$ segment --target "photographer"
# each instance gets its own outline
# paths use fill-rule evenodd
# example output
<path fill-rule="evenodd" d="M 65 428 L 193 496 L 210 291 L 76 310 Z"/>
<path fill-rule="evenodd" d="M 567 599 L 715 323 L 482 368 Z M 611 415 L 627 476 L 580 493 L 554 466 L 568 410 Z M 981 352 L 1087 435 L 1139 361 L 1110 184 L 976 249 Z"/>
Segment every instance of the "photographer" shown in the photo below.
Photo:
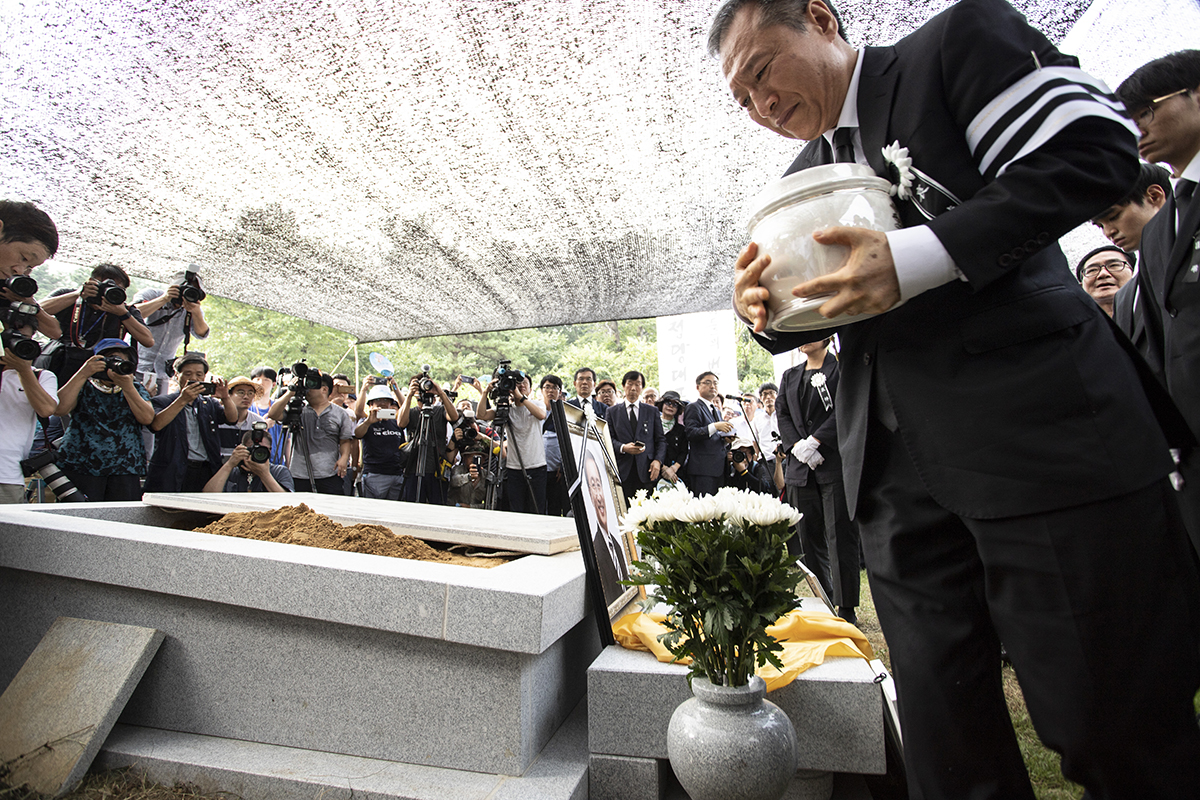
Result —
<path fill-rule="evenodd" d="M 238 410 L 229 395 L 225 382 L 218 378 L 209 383 L 204 382 L 210 368 L 203 353 L 187 353 L 175 360 L 174 369 L 181 387 L 178 392 L 154 398 L 150 401 L 157 412 L 150 426 L 156 437 L 145 485 L 146 492 L 200 492 L 221 465 L 220 444 L 216 426 L 223 422 L 232 424 L 238 421 Z"/>
<path fill-rule="evenodd" d="M 402 496 L 406 461 L 410 454 L 403 449 L 404 431 L 396 422 L 401 398 L 387 384 L 375 384 L 371 375 L 364 382 L 355 407 L 356 413 L 365 411 L 366 415 L 354 429 L 354 436 L 362 442 L 362 497 L 399 500 Z"/>
<path fill-rule="evenodd" d="M 506 499 L 509 511 L 546 514 L 546 457 L 540 422 L 546 418 L 545 406 L 539 401 L 530 397 L 530 380 L 522 371 L 507 370 L 497 374 L 489 384 L 480 401 L 479 420 L 492 420 L 498 417 L 497 408 L 506 408 L 508 413 L 507 470 L 504 478 Z M 506 392 L 507 382 L 511 382 L 512 388 Z"/>
<path fill-rule="evenodd" d="M 207 338 L 210 331 L 200 302 L 186 300 L 182 294 L 182 287 L 190 288 L 189 296 L 196 297 L 194 288 L 184 283 L 187 273 L 179 273 L 171 286 L 165 291 L 155 288 L 144 288 L 135 295 L 132 302 L 154 335 L 154 345 L 139 349 L 138 376 L 156 397 L 169 392 L 169 378 L 166 367 L 186 338 L 190 341 L 183 346 L 186 353 L 192 340 L 201 341 Z"/>
<path fill-rule="evenodd" d="M 450 472 L 447 504 L 459 507 L 485 508 L 487 489 L 492 477 L 487 468 L 488 457 L 495 444 L 488 433 L 480 428 L 475 419 L 474 412 L 468 409 L 463 411 L 460 421 L 455 425 L 447 451 L 449 461 L 457 454 L 457 462 Z"/>
<path fill-rule="evenodd" d="M 333 380 L 331 375 L 309 367 L 304 375 L 295 375 L 285 392 L 273 403 L 267 418 L 282 423 L 287 415 L 289 403 L 302 391 L 305 403 L 299 413 L 299 430 L 292 443 L 291 470 L 296 491 L 313 491 L 327 494 L 344 495 L 343 481 L 350 464 L 352 445 L 354 441 L 354 427 L 347 412 L 330 401 L 333 390 Z M 306 446 L 313 463 L 309 466 L 305 453 Z M 304 389 L 307 381 L 310 388 Z"/>
<path fill-rule="evenodd" d="M 142 492 L 140 479 L 146 472 L 146 458 L 141 436 L 142 426 L 149 425 L 156 417 L 146 389 L 135 381 L 132 345 L 119 339 L 103 339 L 94 346 L 94 353 L 59 391 L 56 413 L 60 415 L 72 414 L 72 419 L 59 449 L 57 465 L 91 501 L 128 501 L 140 499 Z"/>
<path fill-rule="evenodd" d="M 262 391 L 261 386 L 245 376 L 238 376 L 226 382 L 226 390 L 237 414 L 237 420 L 231 423 L 226 420 L 219 421 L 217 432 L 221 459 L 228 459 L 243 437 L 243 433 L 254 428 L 255 423 L 263 423 L 269 428 L 273 423 L 268 422 L 264 416 L 252 410 Z"/>
<path fill-rule="evenodd" d="M 64 384 L 88 358 L 95 344 L 102 339 L 122 339 L 127 332 L 142 347 L 154 347 L 154 336 L 145 325 L 140 312 L 126 303 L 126 291 L 130 285 L 129 277 L 121 267 L 113 264 L 99 264 L 80 290 L 58 290 L 42 302 L 43 310 L 56 318 L 63 333 L 58 344 L 47 347 L 38 365 L 50 369 Z"/>
<path fill-rule="evenodd" d="M 48 417 L 55 413 L 58 403 L 56 378 L 47 370 L 34 370 L 31 360 L 22 359 L 7 345 L 0 360 L 0 503 L 24 503 L 25 477 L 19 462 L 29 457 L 33 446 L 39 416 Z M 33 334 L 33 325 L 11 329 L 27 337 Z"/>
<path fill-rule="evenodd" d="M 55 255 L 59 244 L 58 232 L 51 218 L 32 203 L 0 199 L 0 292 L 0 297 L 9 303 L 25 301 L 32 303 L 31 297 L 36 291 L 36 285 L 29 286 L 28 295 L 12 290 L 12 278 L 30 278 L 33 269 Z M 62 334 L 59 321 L 39 307 L 35 328 L 51 339 L 58 339 Z"/>
<path fill-rule="evenodd" d="M 292 476 L 286 467 L 269 463 L 272 435 L 263 427 L 261 441 L 256 443 L 253 430 L 244 432 L 240 445 L 236 446 L 230 456 L 203 488 L 203 492 L 293 492 L 294 488 Z M 264 448 L 260 458 L 255 458 L 252 451 L 256 447 Z"/>
<path fill-rule="evenodd" d="M 445 484 L 439 477 L 440 468 L 445 459 L 449 425 L 459 420 L 458 412 L 441 386 L 430 377 L 428 368 L 411 379 L 407 393 L 401 402 L 401 410 L 397 424 L 406 430 L 407 450 L 411 451 L 406 469 L 404 500 L 411 502 L 421 502 L 440 505 L 445 504 Z M 418 413 L 411 414 L 414 399 Z M 424 442 L 421 436 L 424 428 Z"/>
<path fill-rule="evenodd" d="M 551 414 L 551 403 L 563 398 L 563 380 L 556 375 L 551 374 L 544 376 L 540 384 L 543 404 L 547 412 L 547 417 L 542 426 L 542 433 L 546 458 L 547 484 L 547 514 L 553 516 L 568 516 L 571 511 L 571 503 L 562 467 L 562 457 L 553 418 Z"/>
<path fill-rule="evenodd" d="M 740 490 L 770 495 L 774 495 L 773 480 L 760 460 L 756 460 L 754 442 L 748 439 L 738 438 L 733 441 L 727 456 L 729 467 L 725 482 L 725 486 L 731 486 Z"/>

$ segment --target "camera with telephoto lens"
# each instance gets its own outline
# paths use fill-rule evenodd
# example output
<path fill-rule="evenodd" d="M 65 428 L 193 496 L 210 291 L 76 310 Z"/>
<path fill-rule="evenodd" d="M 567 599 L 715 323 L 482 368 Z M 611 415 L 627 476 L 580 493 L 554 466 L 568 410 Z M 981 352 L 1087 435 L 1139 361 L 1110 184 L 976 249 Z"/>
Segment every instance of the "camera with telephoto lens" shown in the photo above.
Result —
<path fill-rule="evenodd" d="M 113 305 L 120 305 L 126 303 L 127 295 L 126 290 L 111 279 L 106 279 L 99 282 L 97 286 L 97 294 L 86 299 L 86 302 L 94 306 L 98 306 L 103 300 Z"/>
<path fill-rule="evenodd" d="M 27 361 L 32 361 L 40 355 L 42 350 L 41 345 L 29 336 L 20 331 L 31 326 L 36 332 L 39 306 L 31 301 L 19 301 L 0 308 L 0 319 L 3 323 L 4 329 L 0 336 L 3 347 L 11 350 L 17 357 Z"/>
<path fill-rule="evenodd" d="M 23 275 L 14 275 L 0 283 L 0 287 L 11 291 L 20 297 L 29 298 L 34 296 L 38 290 L 38 284 L 33 278 Z"/>
<path fill-rule="evenodd" d="M 208 296 L 202 286 L 199 273 L 199 266 L 195 264 L 189 264 L 182 278 L 172 284 L 180 288 L 180 297 L 172 300 L 172 305 L 182 308 L 183 302 L 200 303 Z"/>
<path fill-rule="evenodd" d="M 31 477 L 37 473 L 53 492 L 57 501 L 62 502 L 84 502 L 88 499 L 56 465 L 56 450 L 49 448 L 20 462 L 21 469 L 25 477 Z"/>
<path fill-rule="evenodd" d="M 104 358 L 105 371 L 111 374 L 122 375 L 130 375 L 135 372 L 136 366 L 132 361 L 115 356 L 108 356 Z"/>

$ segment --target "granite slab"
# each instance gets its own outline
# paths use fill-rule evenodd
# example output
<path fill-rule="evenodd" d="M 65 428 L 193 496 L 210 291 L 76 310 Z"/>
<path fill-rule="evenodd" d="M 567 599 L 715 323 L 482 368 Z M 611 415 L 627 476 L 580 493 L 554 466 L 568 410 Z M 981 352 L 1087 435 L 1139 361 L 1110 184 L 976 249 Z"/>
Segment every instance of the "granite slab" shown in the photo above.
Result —
<path fill-rule="evenodd" d="M 12 767 L 5 780 L 13 786 L 27 785 L 41 794 L 59 796 L 73 789 L 88 769 L 163 640 L 164 634 L 156 629 L 65 617 L 57 618 L 0 697 L 0 762 Z"/>
<path fill-rule="evenodd" d="M 381 524 L 398 533 L 411 535 L 419 539 L 541 555 L 550 555 L 579 548 L 574 520 L 548 516 L 331 495 L 312 493 L 257 493 L 231 494 L 146 493 L 142 501 L 151 506 L 219 514 L 237 512 L 271 510 L 302 503 L 342 524 Z"/>

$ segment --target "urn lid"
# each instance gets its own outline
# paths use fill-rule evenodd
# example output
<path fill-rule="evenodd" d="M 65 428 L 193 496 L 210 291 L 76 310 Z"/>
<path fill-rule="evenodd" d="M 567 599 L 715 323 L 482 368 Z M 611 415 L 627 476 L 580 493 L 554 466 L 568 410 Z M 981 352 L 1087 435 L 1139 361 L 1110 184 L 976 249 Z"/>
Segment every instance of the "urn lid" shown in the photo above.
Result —
<path fill-rule="evenodd" d="M 852 163 L 837 163 L 808 168 L 776 180 L 766 185 L 748 204 L 749 220 L 747 228 L 750 233 L 762 219 L 780 208 L 802 200 L 835 191 L 854 190 L 874 190 L 888 193 L 891 185 L 888 181 L 877 176 L 870 167 Z"/>

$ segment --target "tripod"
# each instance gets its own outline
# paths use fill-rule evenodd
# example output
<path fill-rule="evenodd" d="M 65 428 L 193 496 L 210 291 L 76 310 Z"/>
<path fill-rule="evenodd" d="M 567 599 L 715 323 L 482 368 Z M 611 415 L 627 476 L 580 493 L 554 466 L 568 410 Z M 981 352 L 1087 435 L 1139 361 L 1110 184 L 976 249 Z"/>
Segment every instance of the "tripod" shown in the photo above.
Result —
<path fill-rule="evenodd" d="M 432 420 L 433 408 L 424 406 L 419 409 L 419 417 L 417 439 L 417 457 L 416 476 L 417 480 L 415 498 L 416 502 L 423 502 L 423 490 L 426 465 L 432 445 L 431 439 L 432 435 Z M 437 465 L 433 464 L 435 471 Z"/>
<path fill-rule="evenodd" d="M 313 473 L 313 467 L 308 439 L 304 434 L 302 419 L 302 411 L 306 402 L 297 394 L 289 403 L 285 417 L 284 424 L 293 443 L 299 440 L 305 461 L 311 491 L 316 492 L 316 479 Z M 300 400 L 293 409 L 292 404 L 296 399 Z"/>
<path fill-rule="evenodd" d="M 498 433 L 500 446 L 493 449 L 488 462 L 489 470 L 496 467 L 492 473 L 496 479 L 489 484 L 485 505 L 488 509 L 497 509 L 507 478 L 507 460 L 504 445 L 508 441 L 514 449 L 533 509 L 533 513 L 544 513 L 538 503 L 536 493 L 524 465 L 517 439 L 508 437 L 509 415 L 511 408 L 507 403 L 502 404 L 498 403 L 495 410 L 496 415 L 493 421 L 493 428 Z"/>

